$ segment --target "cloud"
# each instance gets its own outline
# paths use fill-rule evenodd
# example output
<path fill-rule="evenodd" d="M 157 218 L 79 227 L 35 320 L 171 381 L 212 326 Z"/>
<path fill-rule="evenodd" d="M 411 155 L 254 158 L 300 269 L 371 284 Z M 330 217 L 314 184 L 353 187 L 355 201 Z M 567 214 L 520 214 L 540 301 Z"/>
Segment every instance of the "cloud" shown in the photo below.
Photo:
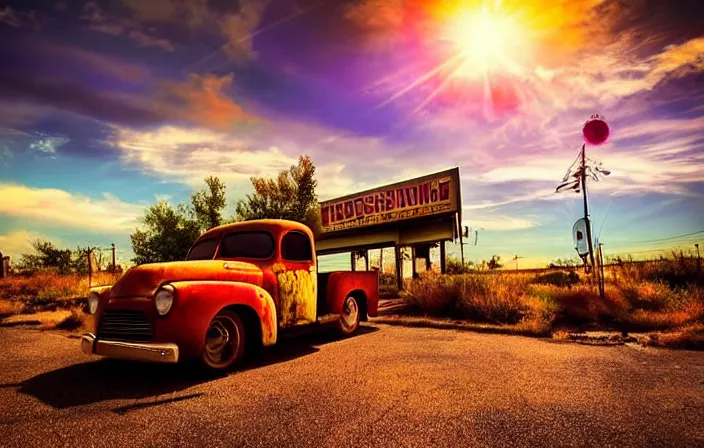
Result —
<path fill-rule="evenodd" d="M 55 69 L 57 65 L 64 64 L 80 66 L 82 71 L 106 77 L 113 80 L 133 83 L 137 84 L 147 82 L 151 79 L 150 69 L 146 66 L 124 60 L 120 58 L 73 46 L 60 45 L 42 41 L 31 43 L 24 51 L 29 51 L 38 56 L 45 62 L 47 66 L 51 66 Z"/>
<path fill-rule="evenodd" d="M 10 256 L 12 262 L 18 262 L 22 254 L 33 254 L 35 251 L 31 243 L 37 239 L 48 240 L 52 242 L 59 247 L 64 247 L 55 240 L 36 233 L 25 230 L 16 230 L 0 236 L 0 250 L 3 256 Z"/>
<path fill-rule="evenodd" d="M 111 193 L 103 193 L 101 199 L 96 199 L 71 193 L 60 189 L 44 188 L 35 188 L 20 184 L 0 183 L 0 195 L 3 199 L 0 203 L 0 214 L 21 218 L 30 222 L 39 222 L 43 224 L 76 229 L 123 232 L 133 229 L 137 224 L 137 219 L 143 210 L 143 206 L 122 201 Z"/>
<path fill-rule="evenodd" d="M 85 4 L 81 18 L 88 21 L 90 29 L 95 31 L 114 36 L 120 36 L 124 34 L 131 40 L 135 42 L 139 47 L 151 47 L 158 48 L 171 53 L 175 50 L 174 46 L 168 39 L 147 34 L 143 28 L 142 24 L 138 21 L 130 18 L 120 17 L 105 11 L 95 2 L 89 2 Z M 143 2 L 151 4 L 154 2 Z"/>
<path fill-rule="evenodd" d="M 5 144 L 0 144 L 0 163 L 7 167 L 9 159 L 13 158 L 13 154 L 9 147 Z"/>
<path fill-rule="evenodd" d="M 534 220 L 525 218 L 502 215 L 494 215 L 480 214 L 475 219 L 472 215 L 471 219 L 463 221 L 463 225 L 476 229 L 480 229 L 490 231 L 509 231 L 530 229 L 535 227 L 539 224 Z"/>
<path fill-rule="evenodd" d="M 51 136 L 40 134 L 39 138 L 30 143 L 29 147 L 30 149 L 44 153 L 56 153 L 56 149 L 64 145 L 70 141 L 70 139 L 66 137 L 62 136 Z"/>
<path fill-rule="evenodd" d="M 652 57 L 651 61 L 654 65 L 652 70 L 649 75 L 658 80 L 670 73 L 686 66 L 691 66 L 691 70 L 700 71 L 704 71 L 704 37 L 700 37 L 690 40 L 680 45 L 671 45 L 665 48 L 664 51 Z"/>
<path fill-rule="evenodd" d="M 109 122 L 126 123 L 137 126 L 160 121 L 165 117 L 155 110 L 139 96 L 129 96 L 91 90 L 88 86 L 80 83 L 51 78 L 30 77 L 4 72 L 0 76 L 0 90 L 6 99 L 39 104 L 82 115 L 88 118 Z"/>
<path fill-rule="evenodd" d="M 141 31 L 133 30 L 128 33 L 129 38 L 137 43 L 141 47 L 157 47 L 169 52 L 173 52 L 174 48 L 173 44 L 169 40 L 162 38 L 158 38 L 149 35 Z"/>
<path fill-rule="evenodd" d="M 159 97 L 163 102 L 160 108 L 171 111 L 175 116 L 198 125 L 216 129 L 229 128 L 243 121 L 247 116 L 239 105 L 222 91 L 231 85 L 233 80 L 233 74 L 221 76 L 207 74 L 203 75 L 190 74 L 185 82 L 175 82 L 167 81 L 162 84 L 163 94 Z"/>
<path fill-rule="evenodd" d="M 125 35 L 142 47 L 155 47 L 170 52 L 174 51 L 173 41 L 164 36 L 156 36 L 149 32 L 157 24 L 159 29 L 169 28 L 173 38 L 187 40 L 183 36 L 189 36 L 205 30 L 209 32 L 217 30 L 227 41 L 212 53 L 206 59 L 222 52 L 231 58 L 252 58 L 252 41 L 269 0 L 225 1 L 196 0 L 185 2 L 178 0 L 153 0 L 149 1 L 123 0 L 105 5 L 105 9 L 96 2 L 88 2 L 85 6 L 82 18 L 88 21 L 92 30 L 116 36 Z"/>
<path fill-rule="evenodd" d="M 374 150 L 362 146 L 367 140 L 361 138 L 356 146 L 350 138 L 337 141 L 338 146 L 308 144 L 295 138 L 281 129 L 284 123 L 276 127 L 281 134 L 278 138 L 270 138 L 274 129 L 269 125 L 254 127 L 247 132 L 229 132 L 212 130 L 205 128 L 190 128 L 171 126 L 164 126 L 145 131 L 121 127 L 115 128 L 113 137 L 106 143 L 122 151 L 122 160 L 149 174 L 182 181 L 194 187 L 200 187 L 204 178 L 209 175 L 216 175 L 236 189 L 249 185 L 250 178 L 254 176 L 273 176 L 297 163 L 299 154 L 306 153 L 312 157 L 316 165 L 317 193 L 322 200 L 377 186 L 368 182 L 379 169 L 383 170 L 390 165 L 380 157 L 381 164 L 373 163 L 375 170 L 360 167 L 360 156 L 368 153 L 373 158 Z M 385 171 L 388 176 L 384 182 L 388 183 L 408 178 L 408 170 Z M 307 137 L 320 129 L 304 126 L 308 133 Z M 281 135 L 289 136 L 281 139 Z M 353 148 L 357 148 L 356 155 Z"/>
<path fill-rule="evenodd" d="M 247 58 L 252 56 L 252 39 L 263 15 L 265 9 L 269 3 L 267 0 L 227 1 L 215 1 L 196 0 L 188 2 L 183 2 L 176 0 L 157 0 L 146 2 L 139 0 L 121 0 L 131 13 L 130 18 L 138 23 L 145 24 L 157 23 L 180 24 L 190 30 L 198 30 L 206 27 L 210 30 L 217 29 L 228 40 L 218 51 L 222 50 L 227 54 L 235 58 L 243 57 Z"/>
<path fill-rule="evenodd" d="M 28 26 L 38 29 L 39 27 L 39 23 L 36 17 L 35 11 L 24 12 L 16 10 L 7 5 L 4 9 L 0 9 L 0 23 L 8 25 L 14 28 L 18 28 Z"/>
<path fill-rule="evenodd" d="M 108 143 L 122 151 L 124 162 L 136 164 L 141 169 L 149 173 L 179 179 L 193 186 L 200 185 L 207 175 L 216 175 L 226 182 L 248 182 L 251 176 L 273 176 L 297 163 L 297 157 L 286 154 L 276 147 L 270 147 L 258 150 L 249 149 L 247 142 L 238 141 L 230 135 L 201 128 L 182 128 L 170 126 L 164 126 L 153 130 L 141 131 L 124 128 L 116 128 L 114 136 Z"/>
<path fill-rule="evenodd" d="M 6 101 L 18 101 L 20 109 L 28 104 L 58 109 L 107 123 L 133 127 L 155 126 L 168 122 L 197 125 L 217 129 L 231 129 L 236 125 L 256 119 L 246 113 L 222 91 L 231 85 L 233 79 L 232 75 L 219 76 L 190 74 L 186 80 L 181 82 L 151 78 L 148 83 L 141 85 L 148 92 L 130 93 L 112 92 L 58 76 L 44 77 L 3 71 L 0 75 L 0 92 Z M 4 112 L 0 103 L 0 115 Z M 12 120 L 12 112 L 8 110 Z"/>

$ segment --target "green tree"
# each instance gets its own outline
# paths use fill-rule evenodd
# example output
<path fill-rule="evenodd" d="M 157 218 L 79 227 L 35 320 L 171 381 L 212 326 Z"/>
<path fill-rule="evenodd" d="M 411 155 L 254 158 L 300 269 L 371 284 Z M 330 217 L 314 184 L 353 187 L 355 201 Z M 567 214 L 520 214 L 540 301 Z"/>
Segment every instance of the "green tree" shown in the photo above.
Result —
<path fill-rule="evenodd" d="M 52 243 L 46 240 L 37 239 L 30 243 L 37 254 L 23 254 L 18 264 L 18 269 L 31 272 L 43 269 L 52 269 L 61 274 L 65 274 L 70 272 L 72 268 L 72 254 L 70 250 L 66 249 L 65 250 L 59 249 Z"/>
<path fill-rule="evenodd" d="M 188 219 L 188 211 L 186 206 L 180 204 L 175 208 L 166 201 L 160 201 L 148 207 L 141 221 L 144 225 L 144 229 L 136 229 L 134 233 L 130 235 L 134 255 L 133 262 L 137 264 L 183 260 L 192 244 L 200 234 L 200 227 L 197 221 Z"/>
<path fill-rule="evenodd" d="M 499 269 L 504 266 L 500 262 L 501 257 L 497 255 L 492 255 L 491 259 L 487 262 L 486 263 L 486 267 L 487 265 L 488 269 L 493 270 Z"/>
<path fill-rule="evenodd" d="M 225 195 L 226 187 L 217 176 L 209 176 L 205 178 L 206 188 L 192 195 L 190 204 L 179 203 L 175 207 L 165 201 L 160 201 L 146 209 L 144 215 L 140 220 L 143 226 L 132 233 L 130 237 L 135 257 L 131 260 L 137 264 L 184 260 L 192 244 L 200 234 L 223 223 L 223 211 L 226 204 Z"/>
<path fill-rule="evenodd" d="M 285 219 L 301 222 L 309 226 L 317 236 L 321 232 L 322 227 L 315 189 L 317 185 L 315 178 L 315 167 L 309 156 L 301 155 L 297 165 L 291 166 L 289 170 L 281 171 L 276 178 L 254 177 L 250 178 L 255 192 L 237 203 L 235 220 L 243 221 L 257 219 Z"/>
<path fill-rule="evenodd" d="M 223 220 L 222 213 L 226 205 L 225 193 L 226 187 L 217 176 L 207 176 L 205 180 L 207 188 L 195 193 L 191 198 L 191 204 L 193 215 L 201 230 L 203 232 L 209 229 L 223 224 Z"/>
<path fill-rule="evenodd" d="M 72 261 L 71 259 L 72 271 L 81 274 L 87 274 L 88 270 L 88 255 L 91 248 L 87 247 L 83 248 L 79 246 L 72 254 Z"/>

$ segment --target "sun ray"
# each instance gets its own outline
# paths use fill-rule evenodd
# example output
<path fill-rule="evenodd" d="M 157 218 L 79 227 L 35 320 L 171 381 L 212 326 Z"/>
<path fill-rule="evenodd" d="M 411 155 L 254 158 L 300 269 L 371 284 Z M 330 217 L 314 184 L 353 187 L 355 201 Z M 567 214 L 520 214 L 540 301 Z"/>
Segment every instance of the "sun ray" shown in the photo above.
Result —
<path fill-rule="evenodd" d="M 419 77 L 407 86 L 397 92 L 383 102 L 376 106 L 376 108 L 381 108 L 409 92 L 418 86 L 424 83 L 461 58 L 462 54 L 459 54 L 446 60 L 434 68 Z"/>

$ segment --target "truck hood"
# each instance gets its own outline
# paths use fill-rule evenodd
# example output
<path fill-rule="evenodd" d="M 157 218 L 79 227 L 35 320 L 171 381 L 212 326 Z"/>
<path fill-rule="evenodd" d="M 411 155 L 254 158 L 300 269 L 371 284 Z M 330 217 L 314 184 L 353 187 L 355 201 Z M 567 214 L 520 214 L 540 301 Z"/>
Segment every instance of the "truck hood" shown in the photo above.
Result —
<path fill-rule="evenodd" d="M 235 261 L 209 260 L 199 260 L 195 261 L 183 261 L 162 263 L 146 264 L 134 267 L 125 272 L 111 288 L 110 297 L 146 297 L 154 294 L 158 287 L 168 282 L 201 280 L 206 281 L 231 281 L 242 282 L 262 286 L 263 280 L 262 270 L 256 265 L 250 263 Z"/>

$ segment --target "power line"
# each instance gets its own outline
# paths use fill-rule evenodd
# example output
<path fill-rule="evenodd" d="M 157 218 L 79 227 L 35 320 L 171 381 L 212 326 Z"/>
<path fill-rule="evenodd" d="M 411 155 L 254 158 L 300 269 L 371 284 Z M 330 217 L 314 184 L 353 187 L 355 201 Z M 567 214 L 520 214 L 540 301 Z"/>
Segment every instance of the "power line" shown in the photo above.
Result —
<path fill-rule="evenodd" d="M 639 254 L 643 253 L 664 252 L 671 251 L 677 249 L 682 249 L 682 246 L 672 246 L 672 247 L 656 249 L 645 250 L 637 251 L 618 251 L 608 254 L 609 256 L 624 255 Z"/>
<path fill-rule="evenodd" d="M 680 238 L 685 237 L 696 235 L 702 233 L 704 233 L 704 229 L 697 231 L 686 234 L 680 235 L 675 236 L 666 238 L 650 240 L 638 241 L 631 243 L 632 244 L 650 243 L 653 242 L 665 241 L 672 240 Z"/>
<path fill-rule="evenodd" d="M 611 247 L 620 250 L 641 249 L 649 246 L 655 248 L 661 247 L 659 248 L 665 247 L 669 245 L 688 245 L 696 243 L 702 241 L 703 236 L 695 236 L 684 239 L 679 239 L 649 243 L 636 244 L 630 243 L 613 244 Z"/>

